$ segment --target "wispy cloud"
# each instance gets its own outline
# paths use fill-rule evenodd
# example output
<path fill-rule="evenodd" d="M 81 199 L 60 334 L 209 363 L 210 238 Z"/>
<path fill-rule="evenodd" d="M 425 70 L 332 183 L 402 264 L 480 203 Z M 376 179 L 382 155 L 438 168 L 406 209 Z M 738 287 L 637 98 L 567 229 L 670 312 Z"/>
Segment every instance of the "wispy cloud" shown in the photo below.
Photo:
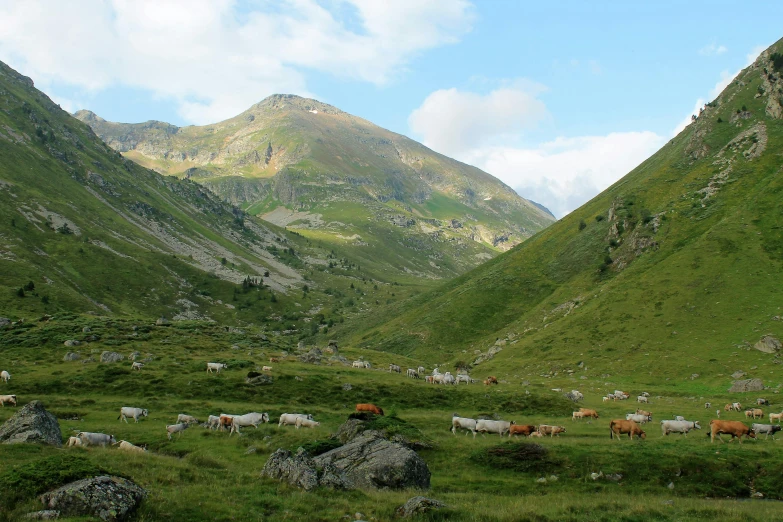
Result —
<path fill-rule="evenodd" d="M 728 51 L 728 49 L 723 45 L 719 45 L 713 42 L 703 47 L 698 51 L 700 55 L 705 56 L 718 56 Z"/>

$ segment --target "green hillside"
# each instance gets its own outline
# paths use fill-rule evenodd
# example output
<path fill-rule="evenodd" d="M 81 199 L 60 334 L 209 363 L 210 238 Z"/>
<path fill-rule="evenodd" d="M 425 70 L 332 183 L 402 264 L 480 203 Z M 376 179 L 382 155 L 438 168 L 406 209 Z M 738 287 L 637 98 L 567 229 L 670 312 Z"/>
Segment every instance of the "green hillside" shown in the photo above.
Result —
<path fill-rule="evenodd" d="M 547 210 L 518 196 L 513 190 L 483 171 L 441 155 L 412 140 L 320 102 L 291 95 L 273 95 L 235 117 L 213 125 L 182 127 L 154 121 L 137 124 L 111 123 L 86 110 L 74 115 L 89 125 L 111 147 L 140 164 L 162 173 L 188 178 L 202 184 L 226 200 L 267 221 L 295 230 L 304 236 L 346 249 L 363 265 L 396 277 L 403 275 L 425 281 L 451 278 L 514 246 L 555 221 Z"/>
<path fill-rule="evenodd" d="M 348 252 L 259 220 L 225 202 L 200 185 L 150 171 L 119 155 L 96 137 L 89 127 L 70 116 L 35 88 L 32 81 L 0 63 L 0 310 L 3 317 L 36 317 L 61 311 L 174 319 L 212 319 L 223 323 L 264 325 L 270 331 L 287 332 L 297 336 L 315 334 L 344 319 L 383 306 L 415 290 L 415 286 L 392 286 L 395 281 L 362 265 Z"/>
<path fill-rule="evenodd" d="M 438 353 L 443 360 L 472 362 L 495 345 L 503 351 L 478 366 L 482 372 L 579 382 L 580 376 L 601 388 L 605 381 L 663 385 L 692 392 L 709 387 L 727 388 L 737 369 L 778 388 L 781 382 L 781 354 L 767 354 L 752 348 L 765 334 L 783 338 L 783 174 L 783 119 L 783 61 L 780 41 L 766 51 L 699 115 L 697 120 L 645 162 L 593 200 L 518 247 L 424 296 L 408 309 L 370 331 L 357 333 L 352 340 L 367 348 L 417 356 Z"/>

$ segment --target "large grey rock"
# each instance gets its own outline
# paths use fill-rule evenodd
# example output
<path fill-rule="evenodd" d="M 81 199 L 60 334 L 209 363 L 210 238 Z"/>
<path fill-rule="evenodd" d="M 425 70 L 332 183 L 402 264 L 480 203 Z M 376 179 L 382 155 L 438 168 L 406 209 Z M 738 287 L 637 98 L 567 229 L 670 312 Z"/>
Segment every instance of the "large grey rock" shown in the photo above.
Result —
<path fill-rule="evenodd" d="M 107 351 L 103 351 L 100 356 L 100 362 L 105 363 L 112 363 L 122 361 L 124 358 L 124 356 L 116 352 Z"/>
<path fill-rule="evenodd" d="M 36 400 L 29 403 L 19 410 L 0 427 L 0 442 L 5 444 L 28 443 L 42 443 L 62 447 L 62 437 L 59 425 L 55 416 L 45 410 L 42 403 Z"/>
<path fill-rule="evenodd" d="M 365 422 L 358 419 L 348 419 L 346 422 L 339 426 L 337 432 L 330 437 L 336 439 L 338 439 L 343 445 L 352 440 L 365 431 Z"/>
<path fill-rule="evenodd" d="M 306 451 L 300 448 L 294 456 L 289 450 L 279 449 L 273 453 L 267 461 L 262 471 L 262 476 L 285 481 L 294 486 L 310 491 L 319 486 L 335 489 L 345 489 L 347 485 L 345 480 L 335 468 L 328 464 L 319 467 Z"/>
<path fill-rule="evenodd" d="M 763 382 L 759 379 L 748 379 L 746 380 L 742 380 L 734 381 L 731 387 L 728 391 L 732 393 L 741 392 L 760 391 L 764 389 Z"/>
<path fill-rule="evenodd" d="M 63 361 L 76 361 L 81 359 L 81 355 L 77 353 L 69 352 L 63 357 Z"/>
<path fill-rule="evenodd" d="M 401 444 L 387 440 L 377 431 L 366 431 L 344 445 L 318 456 L 313 459 L 316 465 L 321 468 L 331 465 L 343 475 L 348 488 L 369 489 L 398 489 L 413 488 L 424 489 L 429 488 L 431 474 L 426 463 L 417 453 Z"/>
<path fill-rule="evenodd" d="M 397 516 L 405 518 L 428 512 L 435 509 L 440 509 L 448 506 L 444 503 L 437 500 L 431 499 L 421 496 L 417 496 L 408 500 L 404 505 L 397 508 L 396 513 Z"/>
<path fill-rule="evenodd" d="M 273 376 L 265 374 L 261 374 L 257 372 L 249 372 L 246 378 L 245 383 L 252 385 L 269 385 L 273 383 Z"/>
<path fill-rule="evenodd" d="M 764 335 L 754 346 L 754 348 L 764 353 L 776 353 L 780 351 L 782 346 L 781 341 L 774 337 L 770 335 Z"/>
<path fill-rule="evenodd" d="M 77 340 L 67 340 L 62 344 L 67 347 L 75 347 L 80 345 L 80 342 Z"/>
<path fill-rule="evenodd" d="M 303 363 L 318 364 L 320 363 L 323 355 L 320 349 L 314 347 L 308 352 L 302 355 L 298 356 L 298 360 Z"/>
<path fill-rule="evenodd" d="M 53 491 L 43 494 L 40 498 L 46 508 L 60 511 L 63 516 L 95 516 L 105 521 L 120 521 L 125 519 L 134 512 L 146 495 L 146 491 L 131 481 L 123 478 L 112 476 L 100 476 L 73 482 Z"/>

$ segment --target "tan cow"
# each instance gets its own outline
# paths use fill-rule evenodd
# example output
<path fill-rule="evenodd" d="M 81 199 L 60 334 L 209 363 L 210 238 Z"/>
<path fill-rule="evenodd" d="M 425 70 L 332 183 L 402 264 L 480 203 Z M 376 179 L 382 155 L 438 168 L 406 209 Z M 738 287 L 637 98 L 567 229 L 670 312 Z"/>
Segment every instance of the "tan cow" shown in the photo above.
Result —
<path fill-rule="evenodd" d="M 560 433 L 566 433 L 566 428 L 562 426 L 546 425 L 540 425 L 537 431 L 543 435 L 549 435 L 551 439 L 555 435 L 559 436 Z"/>
<path fill-rule="evenodd" d="M 763 418 L 763 412 L 761 409 L 757 408 L 751 408 L 753 409 L 746 410 L 745 413 L 746 418 L 750 418 L 751 417 L 754 419 L 759 418 Z"/>
<path fill-rule="evenodd" d="M 723 442 L 721 435 L 724 434 L 728 434 L 732 436 L 732 442 L 735 437 L 739 439 L 740 444 L 742 444 L 742 435 L 752 438 L 756 438 L 755 433 L 747 426 L 743 423 L 738 421 L 723 421 L 714 419 L 710 421 L 711 433 L 710 431 L 711 441 L 714 443 L 715 436 L 717 435 L 720 441 Z"/>
<path fill-rule="evenodd" d="M 583 415 L 583 417 L 589 417 L 597 419 L 600 417 L 595 409 L 581 408 L 579 410 Z"/>
<path fill-rule="evenodd" d="M 783 417 L 783 412 L 779 413 L 770 413 L 769 416 L 770 424 L 773 420 L 777 420 L 778 424 L 780 424 Z"/>
<path fill-rule="evenodd" d="M 636 422 L 629 420 L 615 419 L 610 422 L 610 439 L 616 437 L 618 440 L 620 435 L 627 434 L 629 435 L 629 439 L 633 439 L 634 435 L 641 439 L 646 439 L 646 433 L 640 428 Z"/>

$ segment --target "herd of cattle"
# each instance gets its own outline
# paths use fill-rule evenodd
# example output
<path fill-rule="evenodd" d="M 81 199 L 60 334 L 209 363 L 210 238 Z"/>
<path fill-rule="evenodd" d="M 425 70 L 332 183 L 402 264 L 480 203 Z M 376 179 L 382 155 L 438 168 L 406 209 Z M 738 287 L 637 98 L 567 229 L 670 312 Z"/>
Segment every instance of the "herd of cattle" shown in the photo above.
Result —
<path fill-rule="evenodd" d="M 443 384 L 458 385 L 459 383 L 472 384 L 482 382 L 486 385 L 498 385 L 497 377 L 491 376 L 482 381 L 472 378 L 468 374 L 464 373 L 455 375 L 448 371 L 442 373 L 436 367 L 430 375 L 426 375 L 426 370 L 422 365 L 417 368 L 408 368 L 406 372 L 406 377 L 416 379 L 424 378 L 425 382 L 431 384 Z M 352 368 L 360 368 L 371 369 L 372 365 L 368 361 L 358 360 L 352 363 Z M 389 365 L 389 372 L 402 374 L 402 367 L 393 363 Z"/>

